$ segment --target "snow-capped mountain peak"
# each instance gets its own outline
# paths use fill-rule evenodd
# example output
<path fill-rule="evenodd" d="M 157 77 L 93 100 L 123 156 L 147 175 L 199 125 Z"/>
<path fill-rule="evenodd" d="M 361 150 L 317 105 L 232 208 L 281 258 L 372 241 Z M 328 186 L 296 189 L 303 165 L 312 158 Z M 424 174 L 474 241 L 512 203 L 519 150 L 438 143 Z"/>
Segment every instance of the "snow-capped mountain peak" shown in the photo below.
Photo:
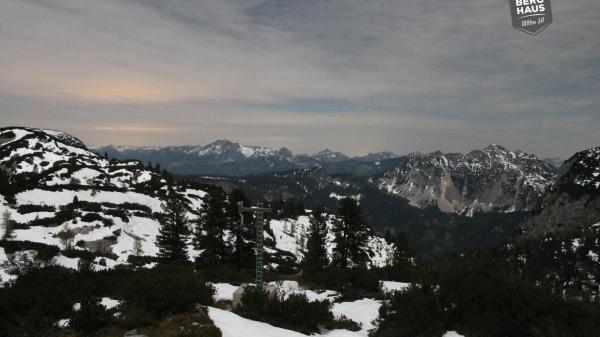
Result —
<path fill-rule="evenodd" d="M 312 155 L 311 156 L 311 157 L 320 161 L 327 162 L 334 162 L 347 160 L 350 158 L 344 154 L 340 152 L 331 151 L 330 149 L 324 149 Z"/>

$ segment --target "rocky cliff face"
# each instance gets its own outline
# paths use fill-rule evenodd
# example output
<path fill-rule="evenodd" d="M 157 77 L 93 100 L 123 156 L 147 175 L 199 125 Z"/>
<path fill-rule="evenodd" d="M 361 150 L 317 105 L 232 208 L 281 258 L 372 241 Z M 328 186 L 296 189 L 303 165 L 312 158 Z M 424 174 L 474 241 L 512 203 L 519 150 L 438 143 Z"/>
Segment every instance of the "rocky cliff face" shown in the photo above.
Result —
<path fill-rule="evenodd" d="M 546 187 L 550 184 L 555 173 L 553 168 L 533 155 L 520 151 L 512 152 L 499 145 L 492 145 L 480 150 L 476 150 L 465 155 L 456 153 L 446 154 L 439 152 L 427 154 L 414 153 L 407 156 L 393 169 L 386 172 L 377 181 L 380 188 L 397 195 L 407 198 L 413 206 L 422 207 L 435 206 L 444 212 L 456 212 L 462 214 L 471 214 L 478 212 L 499 211 L 503 212 L 526 211 L 533 209 L 541 198 Z"/>
<path fill-rule="evenodd" d="M 600 146 L 576 154 L 567 161 L 560 170 L 556 180 L 543 198 L 541 205 L 523 226 L 525 236 L 539 237 L 549 233 L 566 232 L 584 229 L 600 221 Z"/>

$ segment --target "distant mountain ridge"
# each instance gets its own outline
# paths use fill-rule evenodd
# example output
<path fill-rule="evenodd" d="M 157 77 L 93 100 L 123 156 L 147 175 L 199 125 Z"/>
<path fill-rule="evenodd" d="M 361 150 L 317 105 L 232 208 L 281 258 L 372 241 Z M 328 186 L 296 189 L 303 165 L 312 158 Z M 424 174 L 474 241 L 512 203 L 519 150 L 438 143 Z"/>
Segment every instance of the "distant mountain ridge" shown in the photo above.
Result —
<path fill-rule="evenodd" d="M 371 153 L 364 156 L 349 157 L 342 153 L 326 149 L 311 155 L 305 154 L 294 154 L 288 149 L 284 147 L 274 149 L 266 147 L 245 145 L 227 140 L 220 139 L 205 145 L 195 145 L 152 147 L 117 146 L 112 145 L 92 148 L 93 151 L 101 155 L 105 153 L 110 157 L 122 160 L 135 159 L 144 162 L 158 163 L 163 167 L 174 173 L 183 175 L 202 174 L 238 176 L 288 170 L 340 164 L 345 162 L 344 169 L 352 172 L 363 163 L 378 160 L 386 160 L 397 156 L 390 152 Z"/>
<path fill-rule="evenodd" d="M 526 211 L 533 209 L 540 201 L 546 187 L 550 185 L 556 173 L 556 168 L 533 155 L 520 151 L 511 151 L 499 145 L 491 145 L 480 150 L 474 150 L 466 154 L 434 152 L 427 154 L 413 153 L 399 157 L 390 152 L 380 152 L 352 158 L 341 153 L 326 149 L 312 155 L 296 155 L 284 147 L 277 149 L 243 145 L 225 140 L 218 140 L 207 145 L 151 148 L 140 148 L 108 146 L 94 149 L 97 153 L 107 152 L 108 156 L 120 159 L 135 159 L 147 162 L 158 163 L 169 171 L 184 175 L 212 175 L 237 177 L 274 172 L 281 172 L 318 167 L 325 169 L 326 174 L 348 174 L 365 178 L 382 190 L 407 199 L 413 206 L 421 208 L 436 207 L 447 213 L 472 214 L 476 212 L 498 211 L 503 212 Z"/>

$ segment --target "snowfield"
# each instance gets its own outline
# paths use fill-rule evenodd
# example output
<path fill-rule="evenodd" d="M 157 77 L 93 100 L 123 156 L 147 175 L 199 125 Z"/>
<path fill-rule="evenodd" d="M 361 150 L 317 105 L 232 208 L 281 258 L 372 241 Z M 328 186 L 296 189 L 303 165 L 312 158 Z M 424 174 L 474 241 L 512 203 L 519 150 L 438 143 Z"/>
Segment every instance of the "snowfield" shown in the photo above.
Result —
<path fill-rule="evenodd" d="M 403 291 L 408 289 L 411 285 L 410 283 L 399 282 L 393 281 L 381 281 L 381 288 L 384 293 L 391 293 L 397 291 Z"/>
<path fill-rule="evenodd" d="M 276 243 L 276 248 L 295 254 L 298 262 L 300 262 L 304 256 L 304 249 L 308 237 L 310 225 L 310 216 L 299 216 L 298 219 L 270 220 L 270 227 L 273 233 L 272 237 Z M 371 253 L 370 266 L 381 267 L 387 265 L 391 257 L 393 246 L 385 241 L 385 239 L 375 236 L 370 236 L 367 245 L 368 249 Z M 334 242 L 334 237 L 331 230 L 333 226 L 334 217 L 327 215 L 327 226 L 328 232 L 326 238 L 328 256 L 330 260 L 333 254 Z M 270 234 L 265 231 L 265 235 Z"/>

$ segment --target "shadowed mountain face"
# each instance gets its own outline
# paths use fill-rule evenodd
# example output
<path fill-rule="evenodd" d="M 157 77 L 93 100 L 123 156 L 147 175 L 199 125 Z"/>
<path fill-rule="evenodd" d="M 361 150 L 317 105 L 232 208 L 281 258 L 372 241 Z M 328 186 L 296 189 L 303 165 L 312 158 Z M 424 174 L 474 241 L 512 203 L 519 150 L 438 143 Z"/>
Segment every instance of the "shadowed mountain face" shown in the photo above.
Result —
<path fill-rule="evenodd" d="M 600 146 L 576 154 L 567 161 L 560 170 L 556 179 L 542 200 L 541 205 L 527 221 L 524 226 L 525 236 L 540 237 L 548 233 L 569 232 L 587 228 L 600 222 Z"/>

